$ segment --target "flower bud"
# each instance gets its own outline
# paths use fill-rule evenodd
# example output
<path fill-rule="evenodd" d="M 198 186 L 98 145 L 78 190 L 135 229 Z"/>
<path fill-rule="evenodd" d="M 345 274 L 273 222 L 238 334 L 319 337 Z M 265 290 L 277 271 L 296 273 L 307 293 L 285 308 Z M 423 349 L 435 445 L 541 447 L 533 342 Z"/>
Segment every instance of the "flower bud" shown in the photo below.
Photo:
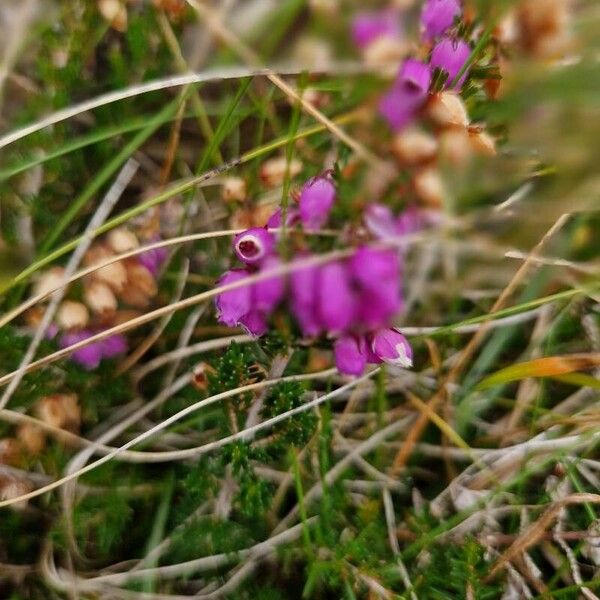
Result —
<path fill-rule="evenodd" d="M 61 329 L 67 330 L 84 328 L 89 323 L 89 313 L 87 307 L 83 304 L 79 302 L 68 300 L 64 300 L 58 308 L 56 319 L 57 323 Z"/>
<path fill-rule="evenodd" d="M 235 236 L 233 242 L 233 247 L 236 254 L 239 259 L 246 264 L 253 265 L 259 263 L 273 252 L 275 244 L 275 238 L 264 228 L 257 227 L 249 229 Z"/>
<path fill-rule="evenodd" d="M 378 358 L 387 363 L 406 368 L 412 367 L 413 361 L 413 354 L 412 349 L 406 338 L 396 329 L 389 328 L 387 329 L 381 329 L 372 336 L 371 343 L 371 350 Z"/>
<path fill-rule="evenodd" d="M 85 284 L 84 291 L 84 300 L 93 312 L 100 315 L 107 315 L 115 312 L 117 308 L 117 300 L 113 292 L 109 286 L 101 281 L 92 281 Z"/>
<path fill-rule="evenodd" d="M 433 96 L 430 100 L 427 106 L 427 113 L 429 117 L 434 123 L 443 128 L 455 126 L 466 127 L 469 123 L 468 113 L 462 99 L 456 93 L 445 91 Z"/>
<path fill-rule="evenodd" d="M 222 187 L 222 197 L 226 202 L 239 201 L 243 201 L 246 197 L 247 190 L 245 180 L 239 177 L 227 177 L 224 181 Z"/>
<path fill-rule="evenodd" d="M 267 160 L 262 165 L 260 171 L 260 177 L 264 184 L 269 187 L 276 187 L 282 185 L 285 179 L 286 173 L 288 170 L 288 163 L 286 157 L 276 157 Z M 289 176 L 291 180 L 300 173 L 302 169 L 302 164 L 298 159 L 292 158 L 289 163 Z"/>
<path fill-rule="evenodd" d="M 434 48 L 432 52 L 430 63 L 432 71 L 438 68 L 445 72 L 447 76 L 444 84 L 444 88 L 461 89 L 469 71 L 465 71 L 458 82 L 453 86 L 451 85 L 469 58 L 471 53 L 471 48 L 465 41 L 446 38 L 440 41 Z"/>
<path fill-rule="evenodd" d="M 305 228 L 313 230 L 317 230 L 324 226 L 327 221 L 336 198 L 336 189 L 334 184 L 329 177 L 323 175 L 314 178 L 305 183 L 301 192 L 299 203 L 300 218 Z"/>
<path fill-rule="evenodd" d="M 139 241 L 136 235 L 128 229 L 124 227 L 120 227 L 109 232 L 107 236 L 107 241 L 110 248 L 114 253 L 119 254 L 126 253 L 139 247 Z"/>
<path fill-rule="evenodd" d="M 392 151 L 401 164 L 411 166 L 432 160 L 436 155 L 438 147 L 436 139 L 431 135 L 420 130 L 411 128 L 398 133 L 394 138 L 392 145 Z"/>

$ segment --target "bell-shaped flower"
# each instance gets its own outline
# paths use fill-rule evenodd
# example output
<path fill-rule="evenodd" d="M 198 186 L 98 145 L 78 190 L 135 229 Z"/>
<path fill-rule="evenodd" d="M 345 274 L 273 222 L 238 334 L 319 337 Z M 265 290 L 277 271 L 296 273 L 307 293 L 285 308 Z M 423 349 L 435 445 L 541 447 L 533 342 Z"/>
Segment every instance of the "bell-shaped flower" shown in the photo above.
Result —
<path fill-rule="evenodd" d="M 220 293 L 215 300 L 217 311 L 218 321 L 228 326 L 233 327 L 237 325 L 242 317 L 251 310 L 252 306 L 251 288 L 248 284 L 234 289 Z M 246 279 L 249 275 L 247 271 L 239 269 L 236 269 L 225 272 L 218 281 L 218 286 L 222 286 L 230 284 Z"/>
<path fill-rule="evenodd" d="M 374 355 L 383 361 L 387 363 L 405 368 L 411 367 L 413 363 L 413 354 L 412 349 L 408 341 L 398 330 L 391 328 L 377 330 L 372 336 L 371 341 L 371 349 Z"/>
<path fill-rule="evenodd" d="M 406 59 L 401 67 L 397 78 L 391 89 L 381 100 L 379 106 L 379 112 L 387 121 L 393 130 L 398 131 L 405 127 L 414 119 L 426 100 L 431 80 L 431 72 L 429 66 L 415 59 Z"/>
<path fill-rule="evenodd" d="M 71 355 L 72 360 L 87 370 L 93 370 L 98 367 L 103 357 L 103 350 L 100 342 L 94 342 L 75 350 Z M 62 335 L 59 341 L 59 346 L 63 349 L 85 340 L 89 339 L 93 335 L 91 331 L 85 330 L 68 332 Z"/>
<path fill-rule="evenodd" d="M 305 228 L 311 230 L 317 230 L 324 226 L 327 221 L 336 197 L 336 189 L 334 184 L 330 177 L 326 175 L 320 175 L 306 182 L 301 191 L 299 202 L 299 208 L 300 218 Z"/>
<path fill-rule="evenodd" d="M 98 342 L 101 348 L 103 358 L 109 359 L 114 358 L 126 352 L 128 347 L 126 338 L 121 334 L 114 334 Z"/>
<path fill-rule="evenodd" d="M 273 252 L 275 245 L 275 239 L 272 234 L 268 232 L 266 228 L 260 227 L 256 227 L 247 230 L 235 236 L 233 242 L 233 248 L 238 258 L 243 262 L 249 265 L 255 265 L 262 261 Z"/>
<path fill-rule="evenodd" d="M 277 305 L 282 299 L 285 293 L 285 282 L 283 276 L 279 275 L 275 275 L 267 279 L 258 281 L 252 285 L 251 295 L 252 307 L 267 314 L 271 313 Z M 282 264 L 276 256 L 270 256 L 265 259 L 258 273 L 276 268 Z"/>
<path fill-rule="evenodd" d="M 359 376 L 363 373 L 367 362 L 367 358 L 362 350 L 358 339 L 352 335 L 344 335 L 337 340 L 334 345 L 334 353 L 335 363 L 338 370 L 342 374 Z"/>
<path fill-rule="evenodd" d="M 467 61 L 471 53 L 471 48 L 464 40 L 448 38 L 445 38 L 436 44 L 431 55 L 430 65 L 432 70 L 438 68 L 448 74 L 443 88 L 461 89 L 467 76 L 468 70 L 466 70 L 456 84 L 452 87 L 453 82 Z"/>
<path fill-rule="evenodd" d="M 267 330 L 266 316 L 262 311 L 256 310 L 251 310 L 240 318 L 238 324 L 241 325 L 251 336 L 259 337 L 265 334 Z"/>
<path fill-rule="evenodd" d="M 361 49 L 365 49 L 369 45 L 378 40 L 385 37 L 394 38 L 398 38 L 402 36 L 402 30 L 398 12 L 391 10 L 384 10 L 380 11 L 361 12 L 356 15 L 352 22 L 351 28 L 352 38 L 356 46 Z"/>
<path fill-rule="evenodd" d="M 331 332 L 340 332 L 345 330 L 353 324 L 357 313 L 357 300 L 352 287 L 347 265 L 341 262 L 333 262 L 322 266 L 319 272 L 319 283 L 317 287 L 317 309 L 320 321 L 324 328 Z"/>
<path fill-rule="evenodd" d="M 290 274 L 290 284 L 291 306 L 292 311 L 299 325 L 303 335 L 307 337 L 312 337 L 317 335 L 323 330 L 318 318 L 316 297 L 319 273 L 319 266 L 311 266 L 292 270 Z"/>
<path fill-rule="evenodd" d="M 421 25 L 423 38 L 427 41 L 433 41 L 447 31 L 453 24 L 455 18 L 461 15 L 461 6 L 458 0 L 426 0 L 421 13 Z"/>

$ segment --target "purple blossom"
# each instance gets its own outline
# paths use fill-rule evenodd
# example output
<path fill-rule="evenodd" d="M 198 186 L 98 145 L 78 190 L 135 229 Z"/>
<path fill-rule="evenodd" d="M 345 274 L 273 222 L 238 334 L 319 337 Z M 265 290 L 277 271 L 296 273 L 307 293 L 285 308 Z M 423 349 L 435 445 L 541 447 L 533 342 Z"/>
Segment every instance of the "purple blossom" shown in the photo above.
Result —
<path fill-rule="evenodd" d="M 431 81 L 431 72 L 429 66 L 414 59 L 407 59 L 403 64 L 392 88 L 381 100 L 379 106 L 379 112 L 388 122 L 393 131 L 399 131 L 414 119 L 427 98 L 429 88 Z"/>
<path fill-rule="evenodd" d="M 398 13 L 392 10 L 382 10 L 384 11 L 362 12 L 357 14 L 352 22 L 351 29 L 353 41 L 358 48 L 363 49 L 378 39 L 385 37 L 395 38 L 403 36 Z"/>
<path fill-rule="evenodd" d="M 353 277 L 361 287 L 372 290 L 380 287 L 388 282 L 397 283 L 400 270 L 400 261 L 397 252 L 392 249 L 374 249 L 366 247 L 360 247 L 350 259 L 350 267 Z"/>
<path fill-rule="evenodd" d="M 249 284 L 241 287 L 224 292 L 218 295 L 215 300 L 219 321 L 231 327 L 236 326 L 242 317 L 250 311 L 252 307 L 251 289 Z M 225 272 L 218 281 L 218 285 L 222 286 L 246 279 L 249 275 L 247 271 L 239 269 L 236 269 Z"/>
<path fill-rule="evenodd" d="M 266 316 L 262 311 L 256 310 L 251 310 L 239 319 L 239 324 L 244 327 L 249 334 L 254 336 L 259 337 L 265 334 L 267 330 Z"/>
<path fill-rule="evenodd" d="M 114 334 L 98 342 L 101 348 L 103 358 L 111 359 L 126 352 L 128 347 L 126 338 L 120 334 Z"/>
<path fill-rule="evenodd" d="M 278 228 L 282 227 L 282 210 L 283 209 L 279 208 L 270 216 L 267 222 L 267 228 Z M 300 214 L 298 208 L 292 208 L 288 207 L 286 213 L 286 226 L 290 227 L 295 225 L 300 219 Z"/>
<path fill-rule="evenodd" d="M 339 332 L 344 331 L 352 325 L 355 319 L 357 311 L 356 297 L 352 288 L 347 266 L 341 262 L 332 262 L 321 267 L 319 274 L 319 284 L 317 288 L 317 308 L 320 321 L 324 328 L 331 332 Z"/>
<path fill-rule="evenodd" d="M 247 230 L 235 236 L 233 242 L 233 247 L 236 254 L 241 261 L 247 264 L 252 265 L 259 263 L 273 252 L 275 245 L 275 239 L 272 234 L 267 231 L 266 228 L 256 227 Z"/>
<path fill-rule="evenodd" d="M 421 15 L 421 25 L 423 38 L 427 41 L 432 41 L 439 37 L 451 27 L 455 18 L 461 14 L 461 6 L 458 0 L 426 0 Z"/>
<path fill-rule="evenodd" d="M 147 269 L 155 277 L 156 277 L 161 266 L 167 258 L 168 252 L 166 248 L 163 247 L 159 248 L 155 248 L 139 254 L 137 258 L 138 262 Z M 157 238 L 153 242 L 159 241 Z"/>
<path fill-rule="evenodd" d="M 436 44 L 432 52 L 430 64 L 432 70 L 438 68 L 444 71 L 448 74 L 444 87 L 449 88 L 461 69 L 468 59 L 471 53 L 471 47 L 463 40 L 458 40 L 450 38 L 445 38 Z M 468 70 L 465 71 L 461 78 L 452 89 L 460 89 L 466 79 Z"/>
<path fill-rule="evenodd" d="M 300 195 L 299 206 L 300 217 L 305 228 L 312 230 L 317 230 L 324 226 L 335 201 L 336 195 L 336 190 L 331 178 L 325 175 L 321 175 L 314 178 L 305 183 Z"/>
<path fill-rule="evenodd" d="M 99 365 L 103 356 L 103 351 L 101 343 L 95 342 L 75 350 L 71 355 L 72 360 L 87 370 L 95 370 Z M 91 331 L 85 330 L 64 333 L 59 340 L 59 346 L 63 349 L 88 339 L 93 335 Z"/>
<path fill-rule="evenodd" d="M 412 349 L 408 341 L 398 330 L 391 328 L 377 330 L 373 335 L 371 341 L 371 348 L 373 352 L 378 358 L 387 363 L 406 368 L 412 367 L 413 361 L 413 354 Z"/>
<path fill-rule="evenodd" d="M 362 374 L 365 368 L 367 362 L 367 358 L 361 348 L 359 342 L 355 336 L 351 335 L 346 335 L 339 338 L 334 345 L 334 355 L 336 366 L 339 372 L 345 374 L 358 376 Z"/>
<path fill-rule="evenodd" d="M 396 233 L 398 235 L 408 235 L 419 231 L 426 227 L 427 222 L 426 215 L 414 203 L 405 208 L 403 212 L 397 217 L 395 225 Z"/>
<path fill-rule="evenodd" d="M 290 275 L 291 299 L 291 308 L 304 336 L 311 337 L 318 335 L 322 330 L 317 314 L 316 301 L 316 295 L 318 283 L 319 271 L 319 266 L 312 266 L 293 270 Z"/>
<path fill-rule="evenodd" d="M 285 293 L 285 282 L 283 276 L 280 275 L 259 281 L 252 285 L 251 294 L 251 299 L 253 308 L 270 314 L 282 299 Z M 271 256 L 265 259 L 261 266 L 261 270 L 269 270 L 279 267 L 281 263 L 278 258 Z"/>
<path fill-rule="evenodd" d="M 366 208 L 363 216 L 365 225 L 370 233 L 379 239 L 385 239 L 394 237 L 397 233 L 395 219 L 391 209 L 386 205 L 375 203 L 371 203 Z"/>

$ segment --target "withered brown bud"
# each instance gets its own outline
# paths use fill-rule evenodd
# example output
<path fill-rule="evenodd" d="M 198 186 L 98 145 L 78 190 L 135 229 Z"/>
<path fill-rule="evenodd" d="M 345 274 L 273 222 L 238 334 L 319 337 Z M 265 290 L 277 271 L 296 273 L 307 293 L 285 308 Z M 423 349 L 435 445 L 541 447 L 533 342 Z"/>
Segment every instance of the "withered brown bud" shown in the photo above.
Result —
<path fill-rule="evenodd" d="M 39 419 L 54 427 L 74 432 L 78 431 L 81 420 L 81 411 L 78 402 L 78 398 L 76 394 L 55 394 L 43 397 L 36 405 L 35 409 L 36 415 Z"/>
<path fill-rule="evenodd" d="M 45 445 L 45 434 L 41 428 L 32 423 L 23 423 L 17 428 L 16 437 L 21 444 L 23 448 L 27 451 L 29 455 L 34 456 L 38 455 L 43 449 Z"/>
<path fill-rule="evenodd" d="M 56 317 L 56 321 L 60 328 L 67 330 L 76 329 L 81 329 L 85 328 L 89 321 L 89 311 L 85 305 L 76 301 L 66 300 L 61 303 L 58 309 Z"/>
<path fill-rule="evenodd" d="M 264 184 L 269 187 L 276 187 L 283 184 L 288 167 L 286 157 L 275 157 L 270 159 L 269 159 L 262 164 L 260 171 L 260 177 Z M 289 164 L 289 175 L 290 179 L 298 175 L 302 169 L 302 164 L 298 159 L 292 158 Z"/>

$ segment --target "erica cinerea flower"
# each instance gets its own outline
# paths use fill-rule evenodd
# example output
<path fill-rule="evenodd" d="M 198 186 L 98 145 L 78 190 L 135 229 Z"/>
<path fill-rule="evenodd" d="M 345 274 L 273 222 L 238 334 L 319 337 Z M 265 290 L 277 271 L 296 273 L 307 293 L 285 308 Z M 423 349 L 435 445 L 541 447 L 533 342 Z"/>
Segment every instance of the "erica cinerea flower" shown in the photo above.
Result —
<path fill-rule="evenodd" d="M 351 30 L 353 40 L 357 47 L 363 49 L 382 37 L 396 38 L 402 36 L 402 32 L 398 12 L 391 10 L 384 10 L 382 11 L 362 12 L 356 15 L 352 23 Z"/>
<path fill-rule="evenodd" d="M 366 356 L 360 345 L 360 341 L 355 335 L 344 335 L 337 340 L 334 345 L 334 355 L 336 366 L 341 373 L 349 375 L 359 376 L 364 372 L 367 362 Z"/>
<path fill-rule="evenodd" d="M 309 230 L 314 230 L 319 229 L 324 226 L 328 219 L 331 210 L 334 204 L 336 196 L 336 190 L 334 185 L 329 176 L 325 174 L 316 177 L 308 181 L 302 189 L 299 201 L 299 212 L 300 218 L 304 227 Z"/>
<path fill-rule="evenodd" d="M 471 49 L 465 41 L 459 39 L 445 38 L 436 44 L 431 54 L 430 65 L 432 70 L 438 68 L 446 73 L 447 77 L 445 81 L 444 88 L 450 88 L 453 82 L 468 59 L 471 53 Z M 452 89 L 460 89 L 464 83 L 467 76 L 467 70 L 460 79 Z"/>
<path fill-rule="evenodd" d="M 379 111 L 388 122 L 391 128 L 397 131 L 403 128 L 414 119 L 427 98 L 429 88 L 431 81 L 431 72 L 429 66 L 415 59 L 407 59 L 403 64 L 400 70 L 391 90 L 380 100 Z"/>
<path fill-rule="evenodd" d="M 406 338 L 397 330 L 392 328 L 378 330 L 372 337 L 371 342 L 371 349 L 378 358 L 385 362 L 405 368 L 411 367 L 413 363 L 413 354 L 412 349 Z"/>
<path fill-rule="evenodd" d="M 421 13 L 421 25 L 423 38 L 427 41 L 432 41 L 446 32 L 453 24 L 455 18 L 461 14 L 461 7 L 458 0 L 426 0 Z"/>
<path fill-rule="evenodd" d="M 264 228 L 257 227 L 249 229 L 235 236 L 233 243 L 234 250 L 238 258 L 243 262 L 249 265 L 254 265 L 259 263 L 273 252 L 275 244 L 275 238 Z"/>

